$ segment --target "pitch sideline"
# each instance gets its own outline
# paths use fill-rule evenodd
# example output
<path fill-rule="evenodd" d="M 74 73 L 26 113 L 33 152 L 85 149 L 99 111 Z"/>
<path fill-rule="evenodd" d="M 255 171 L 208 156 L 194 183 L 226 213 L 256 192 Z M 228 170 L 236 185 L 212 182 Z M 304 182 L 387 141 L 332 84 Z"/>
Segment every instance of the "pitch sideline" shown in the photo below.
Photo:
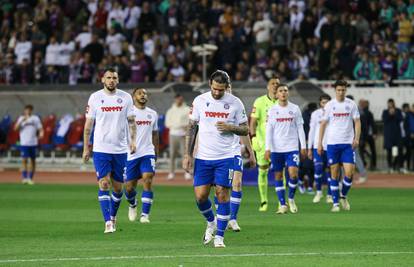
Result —
<path fill-rule="evenodd" d="M 246 254 L 209 254 L 187 255 L 164 255 L 142 256 L 124 256 L 102 257 L 83 257 L 61 258 L 54 258 L 22 259 L 10 259 L 0 260 L 0 264 L 13 263 L 38 262 L 48 262 L 71 261 L 89 261 L 112 260 L 125 260 L 148 259 L 168 259 L 191 258 L 201 258 L 214 256 L 215 257 L 263 257 L 286 256 L 296 257 L 299 256 L 353 256 L 357 255 L 364 256 L 391 255 L 414 254 L 414 251 L 369 251 L 367 252 L 309 252 L 287 253 L 268 253 Z"/>

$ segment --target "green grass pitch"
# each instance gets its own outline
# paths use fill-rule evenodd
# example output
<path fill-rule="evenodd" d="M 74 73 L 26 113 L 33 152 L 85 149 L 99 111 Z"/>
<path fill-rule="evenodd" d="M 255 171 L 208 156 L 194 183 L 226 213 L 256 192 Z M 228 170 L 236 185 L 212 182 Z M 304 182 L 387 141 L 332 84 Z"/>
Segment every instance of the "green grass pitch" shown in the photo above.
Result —
<path fill-rule="evenodd" d="M 127 203 L 124 199 L 118 214 L 118 231 L 113 234 L 103 234 L 104 226 L 98 204 L 96 186 L 68 185 L 37 185 L 32 187 L 14 184 L 0 184 L 0 266 L 210 266 L 414 266 L 414 214 L 413 210 L 414 190 L 378 189 L 353 189 L 350 193 L 351 212 L 330 213 L 328 204 L 322 203 L 316 205 L 311 203 L 312 197 L 308 195 L 297 195 L 299 214 L 275 215 L 276 197 L 273 189 L 269 187 L 269 196 L 273 203 L 267 213 L 258 213 L 258 194 L 256 188 L 246 186 L 238 221 L 243 230 L 238 233 L 226 232 L 225 241 L 227 248 L 217 250 L 211 246 L 203 246 L 201 240 L 206 224 L 196 208 L 192 187 L 156 187 L 150 225 L 133 224 L 127 220 Z"/>

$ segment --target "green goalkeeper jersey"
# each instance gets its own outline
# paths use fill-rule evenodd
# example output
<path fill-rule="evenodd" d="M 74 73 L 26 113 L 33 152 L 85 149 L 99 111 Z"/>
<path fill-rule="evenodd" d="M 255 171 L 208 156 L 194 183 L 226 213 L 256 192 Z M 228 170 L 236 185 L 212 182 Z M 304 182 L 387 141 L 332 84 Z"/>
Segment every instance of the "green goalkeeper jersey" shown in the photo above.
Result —
<path fill-rule="evenodd" d="M 260 143 L 264 144 L 265 142 L 266 123 L 268 110 L 274 105 L 277 104 L 277 100 L 272 100 L 267 94 L 257 98 L 254 103 L 251 115 L 252 118 L 257 118 L 256 136 L 260 141 Z"/>

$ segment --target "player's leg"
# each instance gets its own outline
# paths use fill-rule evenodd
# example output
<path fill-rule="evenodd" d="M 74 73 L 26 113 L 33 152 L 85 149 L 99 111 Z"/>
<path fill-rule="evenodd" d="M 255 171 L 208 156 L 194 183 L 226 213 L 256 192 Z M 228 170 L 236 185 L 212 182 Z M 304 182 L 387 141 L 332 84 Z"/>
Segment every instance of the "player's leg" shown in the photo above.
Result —
<path fill-rule="evenodd" d="M 27 184 L 28 180 L 28 160 L 29 156 L 28 154 L 28 150 L 26 146 L 20 146 L 20 152 L 22 160 L 22 182 L 23 184 Z"/>
<path fill-rule="evenodd" d="M 196 201 L 197 206 L 200 212 L 206 220 L 207 224 L 206 230 L 204 234 L 203 241 L 205 245 L 209 243 L 214 239 L 214 235 L 216 230 L 216 223 L 214 215 L 212 208 L 212 204 L 209 198 L 210 190 L 211 186 L 214 182 L 214 171 L 209 162 L 205 160 L 195 159 L 194 166 L 194 190 Z"/>
<path fill-rule="evenodd" d="M 105 224 L 105 233 L 111 233 L 115 231 L 113 227 L 113 223 L 110 219 L 110 204 L 111 200 L 110 193 L 111 185 L 110 174 L 112 169 L 111 164 L 111 156 L 110 154 L 94 152 L 93 155 L 93 160 L 97 176 L 98 182 L 98 198 L 101 210 Z"/>
<path fill-rule="evenodd" d="M 241 156 L 235 156 L 234 159 L 234 165 L 233 167 L 234 171 L 233 175 L 232 188 L 230 200 L 230 207 L 231 213 L 230 220 L 228 224 L 229 228 L 236 232 L 240 231 L 241 229 L 238 224 L 237 221 L 237 217 L 239 209 L 242 199 L 242 184 L 243 166 L 243 162 Z"/>
<path fill-rule="evenodd" d="M 298 177 L 299 157 L 299 153 L 300 152 L 296 151 L 294 152 L 286 153 L 285 156 L 286 164 L 288 168 L 290 179 L 289 177 L 288 184 L 289 189 L 288 196 L 289 208 L 292 213 L 297 213 L 297 207 L 295 203 L 294 198 L 296 190 L 298 183 Z"/>
<path fill-rule="evenodd" d="M 154 195 L 152 189 L 152 182 L 155 172 L 155 156 L 147 156 L 143 158 L 143 159 L 140 165 L 140 172 L 142 173 L 143 183 L 143 190 L 141 198 L 142 204 L 142 208 L 140 222 L 143 223 L 149 223 L 149 216 L 153 200 Z"/>
<path fill-rule="evenodd" d="M 137 218 L 137 202 L 136 197 L 137 193 L 136 189 L 137 185 L 137 181 L 141 178 L 141 174 L 139 168 L 140 158 L 136 159 L 135 159 L 127 161 L 126 166 L 125 192 L 125 196 L 129 204 L 128 213 L 128 219 L 131 221 L 135 221 Z"/>
<path fill-rule="evenodd" d="M 215 247 L 225 247 L 224 242 L 224 233 L 227 227 L 230 216 L 230 190 L 232 186 L 232 182 L 234 175 L 234 158 L 228 158 L 230 159 L 217 160 L 213 161 L 214 175 L 214 184 L 216 184 L 216 195 L 218 200 L 217 219 L 217 231 L 214 242 Z"/>
<path fill-rule="evenodd" d="M 343 162 L 344 173 L 344 177 L 342 183 L 341 197 L 340 201 L 343 209 L 346 210 L 350 210 L 350 205 L 347 199 L 347 196 L 350 189 L 352 185 L 353 176 L 355 169 L 355 156 L 356 158 L 355 152 L 352 148 L 351 145 L 345 145 L 342 151 L 341 160 L 342 164 Z"/>
<path fill-rule="evenodd" d="M 327 155 L 329 166 L 330 164 L 331 176 L 330 187 L 332 195 L 333 201 L 333 208 L 330 210 L 333 212 L 338 212 L 339 210 L 339 189 L 340 169 L 340 165 L 341 149 L 340 145 L 328 145 L 327 150 Z"/>
<path fill-rule="evenodd" d="M 314 172 L 314 177 L 316 188 L 316 193 L 313 199 L 313 203 L 319 203 L 322 197 L 323 197 L 322 190 L 322 182 L 324 171 L 324 163 L 321 156 L 320 157 L 315 148 L 313 151 Z"/>
<path fill-rule="evenodd" d="M 285 193 L 285 188 L 283 180 L 283 172 L 285 164 L 285 161 L 283 153 L 271 153 L 271 164 L 273 169 L 271 170 L 275 172 L 275 190 L 280 204 L 277 211 L 278 214 L 282 214 L 286 213 L 288 209 L 286 204 Z"/>
<path fill-rule="evenodd" d="M 170 180 L 172 180 L 175 176 L 175 170 L 176 158 L 178 150 L 178 137 L 170 135 L 170 144 L 169 142 L 170 153 L 169 172 L 167 179 Z"/>
<path fill-rule="evenodd" d="M 123 154 L 111 154 L 112 158 L 111 163 L 112 167 L 111 180 L 112 184 L 111 205 L 111 219 L 114 225 L 116 225 L 116 218 L 119 207 L 122 199 L 123 193 L 123 188 L 124 178 L 126 171 L 127 154 L 125 153 Z"/>

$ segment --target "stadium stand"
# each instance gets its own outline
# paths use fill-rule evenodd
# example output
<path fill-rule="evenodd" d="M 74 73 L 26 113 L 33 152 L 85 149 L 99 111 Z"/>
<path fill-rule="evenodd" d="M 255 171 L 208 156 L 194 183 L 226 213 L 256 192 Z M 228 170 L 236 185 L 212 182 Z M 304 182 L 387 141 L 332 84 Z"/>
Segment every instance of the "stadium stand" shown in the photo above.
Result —
<path fill-rule="evenodd" d="M 22 0 L 18 1 L 2 1 L 0 8 L 1 23 L 0 40 L 0 83 L 11 84 L 31 84 L 58 83 L 67 84 L 96 83 L 105 68 L 113 65 L 120 73 L 121 82 L 162 82 L 183 81 L 200 82 L 202 75 L 202 61 L 190 50 L 193 45 L 208 43 L 217 45 L 218 51 L 208 60 L 210 69 L 219 67 L 226 70 L 235 81 L 264 81 L 269 74 L 275 72 L 284 80 L 317 78 L 323 80 L 340 78 L 362 80 L 383 80 L 390 83 L 395 79 L 414 79 L 414 62 L 412 56 L 412 46 L 414 5 L 412 1 L 347 1 L 343 0 L 309 1 L 294 0 L 286 1 L 269 0 L 251 1 L 214 0 L 192 1 L 93 0 L 89 1 L 75 0 L 47 1 Z"/>

